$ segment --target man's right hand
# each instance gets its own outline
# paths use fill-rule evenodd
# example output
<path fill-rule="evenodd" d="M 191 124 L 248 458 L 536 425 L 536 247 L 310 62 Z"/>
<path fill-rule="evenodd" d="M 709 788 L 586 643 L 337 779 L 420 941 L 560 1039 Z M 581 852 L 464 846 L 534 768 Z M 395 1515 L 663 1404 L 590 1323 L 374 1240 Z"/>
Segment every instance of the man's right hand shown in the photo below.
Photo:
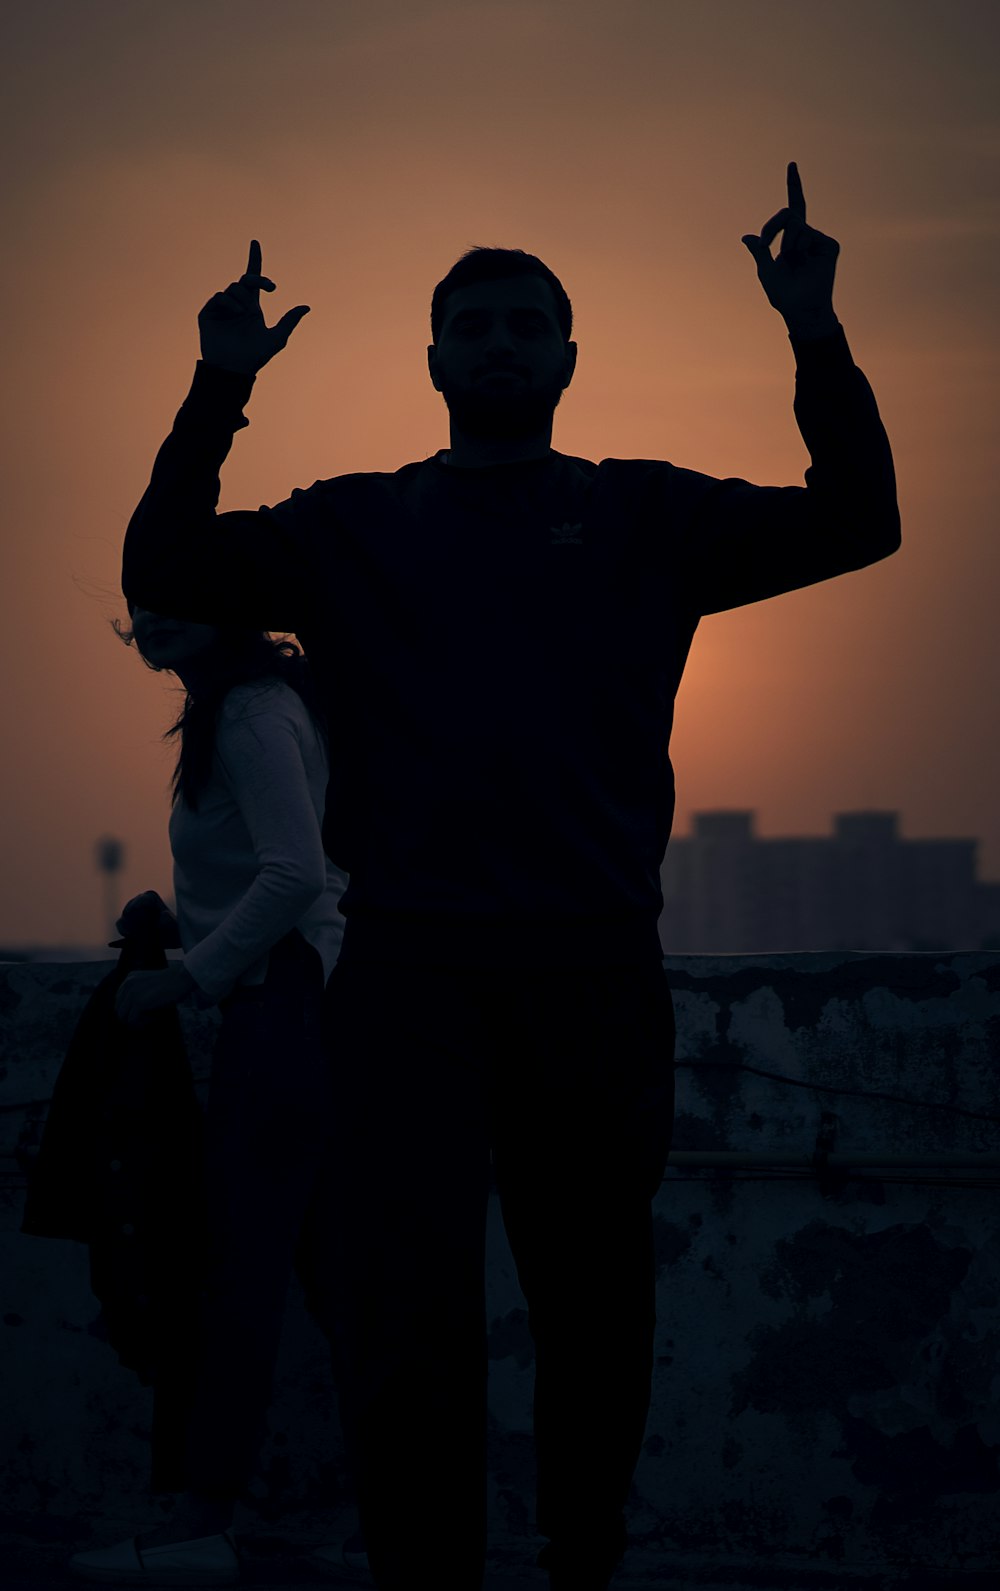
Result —
<path fill-rule="evenodd" d="M 247 272 L 223 292 L 215 294 L 204 307 L 198 317 L 202 358 L 206 364 L 254 376 L 275 354 L 283 349 L 297 324 L 309 311 L 309 306 L 300 305 L 286 312 L 272 328 L 265 325 L 259 301 L 260 290 L 273 291 L 276 283 L 261 274 L 262 257 L 260 243 L 254 239 L 250 244 Z"/>

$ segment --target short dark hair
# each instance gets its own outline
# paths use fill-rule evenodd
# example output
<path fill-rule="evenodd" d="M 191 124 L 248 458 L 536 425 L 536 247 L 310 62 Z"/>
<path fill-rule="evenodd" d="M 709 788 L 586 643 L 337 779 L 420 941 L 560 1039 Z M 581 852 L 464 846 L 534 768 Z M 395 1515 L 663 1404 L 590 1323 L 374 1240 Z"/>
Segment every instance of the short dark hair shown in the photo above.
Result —
<path fill-rule="evenodd" d="M 572 306 L 560 279 L 537 257 L 520 249 L 492 248 L 475 246 L 466 251 L 434 289 L 431 304 L 431 322 L 432 342 L 437 343 L 443 322 L 447 298 L 456 290 L 476 282 L 525 275 L 538 275 L 548 283 L 555 299 L 556 314 L 564 341 L 569 342 L 572 331 Z"/>

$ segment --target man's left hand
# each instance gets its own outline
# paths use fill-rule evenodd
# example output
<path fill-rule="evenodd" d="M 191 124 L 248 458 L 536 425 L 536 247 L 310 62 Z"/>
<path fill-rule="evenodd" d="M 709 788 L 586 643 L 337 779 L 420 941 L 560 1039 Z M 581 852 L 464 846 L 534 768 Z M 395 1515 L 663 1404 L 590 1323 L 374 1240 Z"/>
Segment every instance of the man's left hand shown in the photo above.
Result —
<path fill-rule="evenodd" d="M 745 235 L 741 240 L 755 259 L 758 277 L 770 303 L 783 317 L 792 335 L 823 336 L 837 329 L 838 323 L 832 304 L 832 294 L 839 243 L 806 224 L 806 207 L 797 165 L 792 161 L 787 170 L 788 205 L 773 216 L 762 227 L 760 235 Z M 782 236 L 778 257 L 772 257 L 769 246 L 780 231 Z"/>
<path fill-rule="evenodd" d="M 194 991 L 195 983 L 182 962 L 176 962 L 164 970 L 132 972 L 126 977 L 117 993 L 115 1001 L 115 1015 L 128 1026 L 139 1026 L 156 1010 L 175 1003 Z"/>

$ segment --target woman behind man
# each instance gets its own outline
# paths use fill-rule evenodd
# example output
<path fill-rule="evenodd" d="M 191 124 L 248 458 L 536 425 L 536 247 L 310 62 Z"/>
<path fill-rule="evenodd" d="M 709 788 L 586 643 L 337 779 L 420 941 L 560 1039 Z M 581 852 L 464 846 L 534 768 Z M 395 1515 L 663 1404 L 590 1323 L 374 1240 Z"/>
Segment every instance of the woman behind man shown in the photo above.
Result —
<path fill-rule="evenodd" d="M 347 880 L 324 855 L 321 834 L 328 770 L 326 735 L 305 659 L 290 642 L 276 642 L 265 634 L 176 621 L 130 605 L 132 631 L 118 630 L 152 669 L 174 671 L 187 690 L 184 711 L 168 734 L 180 737 L 169 828 L 179 931 L 185 958 L 162 971 L 132 973 L 121 985 L 115 1011 L 123 1021 L 140 1024 L 151 1011 L 187 996 L 221 1007 L 222 1019 L 211 1075 L 204 1141 L 210 1262 L 202 1306 L 200 1375 L 192 1394 L 187 1440 L 187 1487 L 169 1523 L 103 1550 L 74 1554 L 69 1566 L 89 1578 L 148 1584 L 166 1583 L 231 1584 L 240 1576 L 231 1529 L 235 1503 L 251 1478 L 270 1395 L 288 1283 L 323 1156 L 330 1120 L 328 1064 L 320 1032 L 323 990 L 340 948 L 343 920 L 336 909 Z"/>

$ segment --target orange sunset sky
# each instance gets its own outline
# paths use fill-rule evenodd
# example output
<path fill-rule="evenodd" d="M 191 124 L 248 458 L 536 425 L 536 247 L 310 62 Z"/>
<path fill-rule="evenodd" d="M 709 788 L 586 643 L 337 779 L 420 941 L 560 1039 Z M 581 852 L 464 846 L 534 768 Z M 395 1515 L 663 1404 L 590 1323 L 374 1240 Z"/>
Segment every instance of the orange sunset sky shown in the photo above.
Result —
<path fill-rule="evenodd" d="M 832 812 L 866 806 L 901 810 L 905 836 L 978 836 L 982 877 L 1000 878 L 1000 640 L 996 489 L 1000 6 L 975 0 L 754 0 L 506 0 L 440 4 L 411 0 L 12 0 L 3 9 L 4 220 L 3 645 L 6 721 L 0 861 L 0 943 L 99 943 L 105 933 L 93 842 L 111 832 L 128 848 L 121 899 L 149 887 L 171 895 L 166 795 L 173 754 L 158 739 L 180 705 L 174 689 L 115 639 L 122 534 L 194 371 L 199 307 L 244 270 L 249 238 L 261 239 L 269 320 L 300 301 L 313 309 L 260 378 L 223 478 L 222 508 L 257 507 L 325 475 L 397 467 L 447 444 L 447 412 L 425 373 L 431 288 L 470 244 L 518 246 L 541 255 L 561 276 L 575 307 L 579 370 L 557 413 L 553 445 L 573 455 L 652 457 L 765 484 L 800 484 L 808 460 L 792 416 L 793 354 L 740 239 L 785 203 L 785 163 L 798 161 L 812 223 L 842 243 L 834 305 L 877 398 L 896 455 L 904 549 L 875 568 L 702 622 L 682 687 L 673 742 L 680 834 L 694 809 L 755 807 L 761 834 L 826 834 Z"/>

